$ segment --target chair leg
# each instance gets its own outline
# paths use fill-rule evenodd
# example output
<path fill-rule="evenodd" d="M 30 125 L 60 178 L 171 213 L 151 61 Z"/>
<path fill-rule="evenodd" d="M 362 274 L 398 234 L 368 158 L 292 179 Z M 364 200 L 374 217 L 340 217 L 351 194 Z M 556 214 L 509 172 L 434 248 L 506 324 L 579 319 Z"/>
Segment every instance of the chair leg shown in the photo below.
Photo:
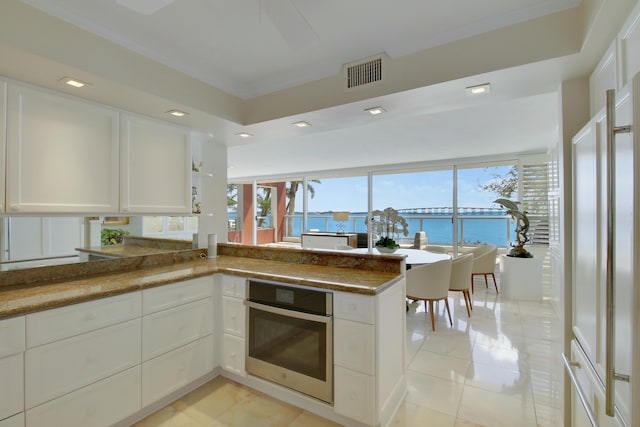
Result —
<path fill-rule="evenodd" d="M 434 308 L 433 302 L 431 299 L 429 302 L 429 310 L 431 319 L 432 327 L 432 331 L 435 331 L 435 327 Z M 426 300 L 425 302 L 425 309 L 426 307 Z"/>
<path fill-rule="evenodd" d="M 473 310 L 473 307 L 471 298 L 470 294 L 468 290 L 465 290 L 468 302 L 469 302 L 470 309 Z"/>
<path fill-rule="evenodd" d="M 446 297 L 444 300 L 446 309 L 450 322 L 451 328 L 452 326 L 452 319 L 450 314 L 449 303 L 448 305 L 448 300 Z"/>
<path fill-rule="evenodd" d="M 468 299 L 467 292 L 466 290 L 462 290 L 463 295 L 465 302 L 466 309 L 468 314 L 468 317 L 470 317 L 470 310 L 469 303 Z"/>
<path fill-rule="evenodd" d="M 487 275 L 485 272 L 484 276 L 486 288 L 488 288 L 488 282 Z"/>
<path fill-rule="evenodd" d="M 498 291 L 496 279 L 494 273 L 491 273 L 492 279 L 493 277 L 494 284 L 496 291 L 497 294 L 498 292 Z"/>
<path fill-rule="evenodd" d="M 471 277 L 471 292 L 474 293 L 474 274 L 472 274 Z"/>

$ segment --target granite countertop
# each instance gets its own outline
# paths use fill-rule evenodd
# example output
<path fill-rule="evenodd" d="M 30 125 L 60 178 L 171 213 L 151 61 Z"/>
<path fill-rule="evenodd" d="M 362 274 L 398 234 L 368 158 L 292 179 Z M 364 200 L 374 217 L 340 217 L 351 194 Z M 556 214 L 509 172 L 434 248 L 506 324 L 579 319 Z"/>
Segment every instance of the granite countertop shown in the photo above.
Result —
<path fill-rule="evenodd" d="M 151 263 L 141 264 L 133 259 L 94 261 L 92 268 L 104 271 L 97 273 L 87 273 L 79 276 L 36 281 L 29 283 L 0 286 L 0 319 L 100 298 L 220 273 L 230 274 L 339 291 L 370 295 L 375 295 L 402 278 L 402 273 L 392 267 L 398 260 L 386 260 L 387 265 L 376 269 L 368 268 L 371 263 L 379 263 L 378 259 L 391 258 L 366 256 L 354 257 L 345 257 L 338 254 L 325 254 L 312 251 L 298 251 L 290 261 L 283 260 L 282 251 L 270 250 L 264 258 L 253 258 L 249 256 L 234 256 L 233 251 L 225 251 L 223 247 L 223 254 L 216 258 L 206 258 L 206 252 L 190 251 L 196 254 L 190 258 L 186 258 L 158 264 Z M 128 267 L 122 271 L 106 271 L 104 266 L 119 261 Z M 307 261 L 301 264 L 301 255 Z M 159 255 L 166 260 L 168 255 Z"/>
<path fill-rule="evenodd" d="M 126 244 L 128 245 L 118 244 L 120 245 L 100 246 L 83 248 L 81 247 L 75 249 L 79 252 L 83 252 L 108 257 L 127 257 L 151 255 L 174 252 L 174 250 L 170 249 L 155 248 L 146 246 Z"/>

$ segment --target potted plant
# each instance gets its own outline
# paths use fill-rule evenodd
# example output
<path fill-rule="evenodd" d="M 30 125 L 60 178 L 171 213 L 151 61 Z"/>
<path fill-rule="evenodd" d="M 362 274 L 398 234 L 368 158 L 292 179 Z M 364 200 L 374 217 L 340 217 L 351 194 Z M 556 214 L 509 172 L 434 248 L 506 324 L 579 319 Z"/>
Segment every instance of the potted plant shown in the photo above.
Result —
<path fill-rule="evenodd" d="M 123 240 L 123 236 L 129 234 L 129 232 L 122 229 L 101 229 L 101 242 L 103 246 L 107 246 L 112 245 L 121 244 Z"/>
<path fill-rule="evenodd" d="M 399 234 L 408 236 L 408 225 L 405 219 L 397 213 L 398 211 L 390 207 L 381 210 L 376 210 L 371 213 L 373 217 L 371 223 L 373 227 L 373 232 L 381 237 L 373 245 L 382 253 L 393 253 L 399 246 L 395 239 Z M 375 219 L 377 217 L 380 219 Z"/>
<path fill-rule="evenodd" d="M 517 243 L 510 243 L 512 248 L 506 255 L 510 257 L 527 258 L 533 258 L 532 254 L 523 247 L 530 240 L 527 234 L 528 232 L 530 223 L 525 211 L 520 211 L 518 206 L 519 202 L 514 202 L 508 199 L 501 198 L 496 200 L 493 202 L 500 205 L 507 210 L 507 212 L 516 222 L 516 228 L 515 228 Z"/>

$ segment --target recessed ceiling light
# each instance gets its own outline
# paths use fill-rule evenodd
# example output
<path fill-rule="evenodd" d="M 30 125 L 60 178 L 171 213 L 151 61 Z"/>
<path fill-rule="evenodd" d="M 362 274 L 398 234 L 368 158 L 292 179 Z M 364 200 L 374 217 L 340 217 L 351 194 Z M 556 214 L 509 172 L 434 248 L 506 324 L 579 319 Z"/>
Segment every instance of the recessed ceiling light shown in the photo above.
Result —
<path fill-rule="evenodd" d="M 248 138 L 253 137 L 253 134 L 252 134 L 245 132 L 241 132 L 234 135 L 244 138 Z"/>
<path fill-rule="evenodd" d="M 383 107 L 379 106 L 374 107 L 368 108 L 364 110 L 372 115 L 376 115 L 381 114 L 386 112 L 386 111 Z"/>
<path fill-rule="evenodd" d="M 466 92 L 468 96 L 478 95 L 482 94 L 486 94 L 490 93 L 491 89 L 491 87 L 490 83 L 486 83 L 482 84 L 468 87 L 466 87 Z"/>
<path fill-rule="evenodd" d="M 76 88 L 80 88 L 90 84 L 81 80 L 70 77 L 67 76 L 60 79 L 59 81 L 68 85 Z"/>
<path fill-rule="evenodd" d="M 305 121 L 299 121 L 291 124 L 301 128 L 311 126 L 311 124 Z"/>
<path fill-rule="evenodd" d="M 185 112 L 180 110 L 174 109 L 167 111 L 164 113 L 169 114 L 178 117 L 182 117 L 186 115 L 188 115 L 189 114 Z"/>

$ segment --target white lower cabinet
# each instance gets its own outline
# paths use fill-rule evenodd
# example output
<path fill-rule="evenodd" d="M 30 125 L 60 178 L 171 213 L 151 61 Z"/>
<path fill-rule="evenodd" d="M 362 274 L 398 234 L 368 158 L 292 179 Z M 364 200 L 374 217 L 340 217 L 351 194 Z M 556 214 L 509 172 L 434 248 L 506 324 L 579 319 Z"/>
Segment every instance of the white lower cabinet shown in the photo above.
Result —
<path fill-rule="evenodd" d="M 142 364 L 142 407 L 146 406 L 162 398 L 212 371 L 213 367 L 213 335 L 208 336 L 186 345 Z"/>
<path fill-rule="evenodd" d="M 394 412 L 403 398 L 406 387 L 404 372 L 405 356 L 404 352 L 405 344 L 405 284 L 403 281 L 374 296 L 351 293 L 334 292 L 334 407 L 335 412 L 369 426 L 386 425 L 390 422 Z"/>
<path fill-rule="evenodd" d="M 240 337 L 244 337 L 245 333 L 245 328 L 246 318 L 244 302 L 242 299 L 225 296 L 222 296 L 222 303 L 223 327 L 225 333 L 234 335 Z"/>
<path fill-rule="evenodd" d="M 26 417 L 27 427 L 47 427 L 56 426 L 75 427 L 95 427 L 110 426 L 140 410 L 140 366 L 129 369 L 77 390 L 27 411 Z"/>
<path fill-rule="evenodd" d="M 26 407 L 30 408 L 94 382 L 140 364 L 141 360 L 140 349 L 141 319 L 133 320 L 37 347 L 28 349 L 25 354 Z"/>
<path fill-rule="evenodd" d="M 212 298 L 206 298 L 201 300 L 186 304 L 146 316 L 143 319 L 142 360 L 145 361 L 174 349 L 181 347 L 202 337 L 213 334 L 213 305 Z"/>
<path fill-rule="evenodd" d="M 245 375 L 245 339 L 227 334 L 223 334 L 222 341 L 222 368 L 230 372 L 240 375 Z"/>
<path fill-rule="evenodd" d="M 0 387 L 0 419 L 13 415 L 24 410 L 24 370 L 23 353 L 12 355 L 0 359 L 0 376 L 2 385 Z"/>
<path fill-rule="evenodd" d="M 337 413 L 369 425 L 375 424 L 375 392 L 376 388 L 375 375 L 375 331 L 373 323 L 375 318 L 373 299 L 367 296 L 334 292 L 334 408 Z"/>
<path fill-rule="evenodd" d="M 372 376 L 375 372 L 375 359 L 373 350 L 375 347 L 375 330 L 373 325 L 356 322 L 337 318 L 334 322 L 334 364 L 341 366 Z"/>
<path fill-rule="evenodd" d="M 0 320 L 0 420 L 10 417 L 24 410 L 24 369 L 25 331 L 25 321 L 24 316 Z"/>
<path fill-rule="evenodd" d="M 335 366 L 334 371 L 334 409 L 338 413 L 369 425 L 373 424 L 375 420 L 375 376 L 363 374 L 340 366 Z"/>
<path fill-rule="evenodd" d="M 219 280 L 222 286 L 222 353 L 221 358 L 222 368 L 229 372 L 242 376 L 246 375 L 245 368 L 245 348 L 246 308 L 244 305 L 244 299 L 246 295 L 246 278 L 229 275 L 220 275 Z"/>
<path fill-rule="evenodd" d="M 141 296 L 139 291 L 116 296 L 67 306 L 27 315 L 26 319 L 27 337 L 27 347 L 34 347 L 91 331 L 100 329 L 104 327 L 140 317 L 141 311 L 140 307 Z"/>
<path fill-rule="evenodd" d="M 20 413 L 18 414 L 3 420 L 0 420 L 0 427 L 25 427 L 24 413 Z"/>

